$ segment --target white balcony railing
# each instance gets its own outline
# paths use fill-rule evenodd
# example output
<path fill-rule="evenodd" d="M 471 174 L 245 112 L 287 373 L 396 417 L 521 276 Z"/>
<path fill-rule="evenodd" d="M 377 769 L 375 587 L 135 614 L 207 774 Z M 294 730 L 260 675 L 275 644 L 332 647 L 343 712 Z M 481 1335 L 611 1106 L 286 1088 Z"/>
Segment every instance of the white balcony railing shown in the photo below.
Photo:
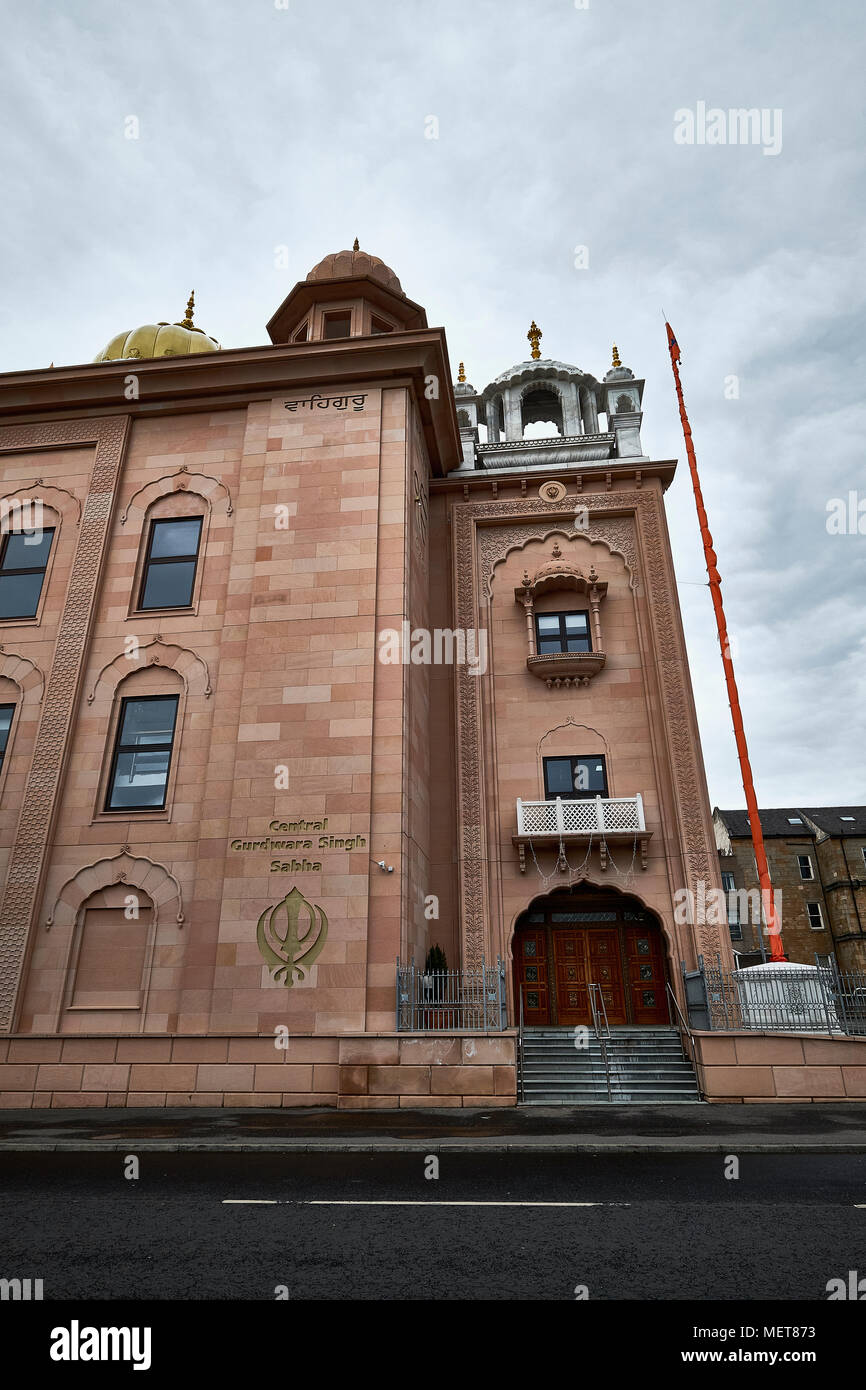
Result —
<path fill-rule="evenodd" d="M 646 830 L 642 797 L 638 795 L 626 798 L 604 798 L 600 796 L 576 800 L 564 800 L 558 797 L 554 800 L 532 801 L 517 800 L 518 835 L 539 835 L 588 834 L 608 831 L 642 832 Z"/>
<path fill-rule="evenodd" d="M 651 834 L 646 827 L 642 797 L 638 794 L 632 797 L 608 798 L 600 797 L 570 800 L 559 798 L 541 801 L 517 800 L 517 834 L 512 838 L 520 853 L 521 872 L 525 871 L 525 849 L 528 844 L 553 848 L 565 843 L 598 836 L 602 869 L 606 868 L 606 843 L 634 839 L 640 844 L 642 866 L 647 867 L 647 842 Z"/>

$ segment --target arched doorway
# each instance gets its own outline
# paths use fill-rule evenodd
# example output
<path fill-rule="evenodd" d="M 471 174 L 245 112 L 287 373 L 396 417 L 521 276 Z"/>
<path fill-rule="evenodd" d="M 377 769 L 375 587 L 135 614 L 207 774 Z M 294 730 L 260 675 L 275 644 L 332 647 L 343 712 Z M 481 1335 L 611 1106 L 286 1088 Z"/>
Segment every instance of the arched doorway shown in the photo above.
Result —
<path fill-rule="evenodd" d="M 654 1026 L 670 1024 L 666 985 L 667 975 L 663 934 L 655 916 L 635 897 L 585 884 L 535 900 L 516 922 L 513 946 L 514 1011 L 519 1018 L 519 1000 L 523 994 L 523 1019 L 526 1027 L 590 1025 L 591 1021 L 590 984 L 600 985 L 610 1026 Z"/>

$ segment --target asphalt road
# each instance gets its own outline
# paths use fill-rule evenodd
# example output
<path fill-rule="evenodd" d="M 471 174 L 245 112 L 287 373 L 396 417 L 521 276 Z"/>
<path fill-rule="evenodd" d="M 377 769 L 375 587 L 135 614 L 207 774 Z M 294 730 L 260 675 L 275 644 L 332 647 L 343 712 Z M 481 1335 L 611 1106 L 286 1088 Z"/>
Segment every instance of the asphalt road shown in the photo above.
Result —
<path fill-rule="evenodd" d="M 496 1154 L 439 1156 L 439 1178 L 427 1178 L 422 1154 L 142 1154 L 138 1179 L 124 1178 L 124 1155 L 30 1154 L 0 1156 L 0 1278 L 43 1278 L 45 1300 L 113 1299 L 272 1300 L 279 1285 L 291 1300 L 573 1300 L 580 1285 L 592 1300 L 826 1300 L 827 1280 L 866 1273 L 866 1156 L 743 1155 L 737 1179 L 727 1178 L 721 1155 L 533 1156 Z"/>

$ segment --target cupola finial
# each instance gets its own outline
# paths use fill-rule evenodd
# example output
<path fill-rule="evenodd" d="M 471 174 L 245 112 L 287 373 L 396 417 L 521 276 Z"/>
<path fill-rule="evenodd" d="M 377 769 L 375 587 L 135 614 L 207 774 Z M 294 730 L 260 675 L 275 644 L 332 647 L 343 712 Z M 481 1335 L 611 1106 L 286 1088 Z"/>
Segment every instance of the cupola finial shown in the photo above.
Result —
<path fill-rule="evenodd" d="M 359 241 L 357 237 L 356 237 L 353 244 L 353 251 L 357 253 L 360 249 Z"/>
<path fill-rule="evenodd" d="M 527 335 L 528 340 L 532 343 L 532 349 L 531 356 L 533 360 L 538 360 L 541 356 L 539 345 L 540 340 L 543 334 L 533 319 Z"/>
<path fill-rule="evenodd" d="M 465 369 L 465 365 L 462 361 L 459 363 L 458 374 L 458 382 L 465 383 L 466 379 Z"/>
<path fill-rule="evenodd" d="M 194 290 L 192 290 L 187 303 L 185 318 L 177 325 L 189 329 L 193 328 L 194 300 Z"/>
<path fill-rule="evenodd" d="M 617 346 L 614 342 L 612 353 L 612 369 L 616 369 L 622 366 L 619 355 Z"/>

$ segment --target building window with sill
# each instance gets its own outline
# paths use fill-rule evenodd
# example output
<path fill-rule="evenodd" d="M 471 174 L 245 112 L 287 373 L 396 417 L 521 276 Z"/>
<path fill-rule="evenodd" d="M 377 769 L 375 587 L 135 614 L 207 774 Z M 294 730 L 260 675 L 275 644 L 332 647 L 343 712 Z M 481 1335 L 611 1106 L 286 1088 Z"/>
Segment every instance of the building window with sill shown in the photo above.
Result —
<path fill-rule="evenodd" d="M 806 905 L 810 928 L 814 930 L 824 930 L 824 925 L 822 911 L 820 903 L 814 902 L 809 902 Z"/>
<path fill-rule="evenodd" d="M 158 519 L 152 520 L 138 610 L 181 608 L 191 607 L 202 528 L 202 517 L 193 517 Z"/>
<path fill-rule="evenodd" d="M 806 855 L 797 855 L 799 871 L 801 880 L 810 881 L 814 879 L 814 874 L 810 856 Z"/>
<path fill-rule="evenodd" d="M 605 760 L 603 756 L 574 756 L 570 757 L 549 757 L 543 759 L 545 794 L 546 800 L 553 800 L 557 797 L 569 800 L 588 799 L 597 796 L 608 797 Z"/>
<path fill-rule="evenodd" d="M 9 533 L 4 537 L 0 557 L 0 620 L 19 618 L 34 618 L 37 613 L 55 529 L 46 528 L 40 531 L 27 533 L 21 532 Z"/>
<path fill-rule="evenodd" d="M 177 719 L 178 696 L 125 697 L 122 702 L 105 806 L 106 811 L 143 811 L 164 809 Z"/>
<path fill-rule="evenodd" d="M 588 652 L 592 650 L 588 611 L 577 611 L 568 613 L 541 613 L 535 615 L 537 654 L 544 655 L 551 653 Z"/>

